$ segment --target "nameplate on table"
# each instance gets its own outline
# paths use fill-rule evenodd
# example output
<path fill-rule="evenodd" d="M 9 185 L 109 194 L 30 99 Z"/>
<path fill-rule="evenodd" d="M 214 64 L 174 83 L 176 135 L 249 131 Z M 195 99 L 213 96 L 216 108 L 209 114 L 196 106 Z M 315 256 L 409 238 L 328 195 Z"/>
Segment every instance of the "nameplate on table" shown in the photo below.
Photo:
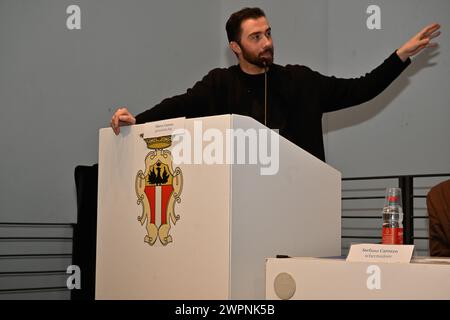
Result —
<path fill-rule="evenodd" d="M 164 120 L 153 122 L 148 123 L 144 125 L 143 132 L 143 138 L 153 138 L 165 136 L 171 136 L 175 134 L 184 134 L 185 124 L 186 117 L 179 117 L 181 118 L 176 118 L 168 120 Z"/>
<path fill-rule="evenodd" d="M 395 263 L 410 263 L 414 249 L 414 245 L 392 245 L 370 244 L 352 244 L 349 253 L 346 260 L 348 262 L 372 262 Z"/>

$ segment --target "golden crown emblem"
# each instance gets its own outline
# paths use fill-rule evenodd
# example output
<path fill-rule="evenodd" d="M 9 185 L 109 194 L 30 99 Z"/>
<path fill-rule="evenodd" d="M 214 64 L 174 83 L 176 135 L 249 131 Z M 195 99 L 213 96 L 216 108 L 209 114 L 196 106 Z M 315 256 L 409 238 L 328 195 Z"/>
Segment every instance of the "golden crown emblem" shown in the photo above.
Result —
<path fill-rule="evenodd" d="M 164 149 L 170 147 L 172 143 L 172 138 L 171 136 L 167 136 L 148 138 L 144 138 L 143 134 L 139 135 L 143 138 L 147 145 L 148 150 L 149 149 Z"/>

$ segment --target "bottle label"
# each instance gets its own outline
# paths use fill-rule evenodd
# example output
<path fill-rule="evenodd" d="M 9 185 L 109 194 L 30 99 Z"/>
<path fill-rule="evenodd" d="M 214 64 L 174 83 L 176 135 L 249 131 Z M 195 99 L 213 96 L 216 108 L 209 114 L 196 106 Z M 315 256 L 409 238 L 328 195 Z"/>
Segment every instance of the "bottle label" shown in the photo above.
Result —
<path fill-rule="evenodd" d="M 386 228 L 384 227 L 382 231 L 382 244 L 403 244 L 403 228 Z"/>
<path fill-rule="evenodd" d="M 388 196 L 388 201 L 389 203 L 393 203 L 395 204 L 397 202 L 398 198 L 397 196 Z"/>

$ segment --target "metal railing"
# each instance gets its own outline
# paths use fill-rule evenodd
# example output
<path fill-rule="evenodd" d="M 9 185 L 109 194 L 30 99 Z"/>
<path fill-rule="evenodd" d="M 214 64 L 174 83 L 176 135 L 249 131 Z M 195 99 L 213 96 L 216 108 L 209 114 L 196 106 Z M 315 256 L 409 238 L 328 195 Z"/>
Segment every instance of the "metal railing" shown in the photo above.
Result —
<path fill-rule="evenodd" d="M 56 223 L 0 222 L 0 228 L 6 230 L 12 228 L 28 228 L 32 229 L 38 227 L 47 228 L 58 227 L 65 228 L 70 227 L 72 236 L 20 235 L 14 232 L 0 232 L 0 242 L 40 242 L 44 241 L 73 242 L 73 230 L 74 224 L 70 223 Z M 0 281 L 6 277 L 23 277 L 67 275 L 67 271 L 53 268 L 46 269 L 36 265 L 31 268 L 24 269 L 20 268 L 13 270 L 6 268 L 0 268 Z M 49 258 L 61 258 L 72 259 L 72 252 L 40 252 L 37 250 L 31 250 L 30 252 L 20 253 L 9 252 L 7 253 L 0 253 L 0 267 L 3 260 L 3 267 L 6 260 L 14 259 L 15 262 L 18 259 Z M 70 290 L 65 286 L 57 286 L 51 285 L 47 286 L 38 286 L 0 287 L 0 299 L 4 298 L 6 295 L 16 293 L 26 293 L 50 291 Z M 30 248 L 34 245 L 30 243 Z M 30 230 L 26 233 L 32 233 Z M 5 233 L 10 234 L 12 235 L 5 235 Z"/>
<path fill-rule="evenodd" d="M 428 219 L 428 216 L 418 216 L 414 215 L 414 199 L 422 198 L 426 199 L 426 195 L 414 195 L 414 180 L 420 178 L 441 178 L 450 177 L 450 173 L 444 173 L 442 174 L 427 174 L 409 175 L 387 176 L 357 177 L 343 178 L 342 181 L 358 181 L 381 180 L 395 179 L 398 180 L 398 187 L 402 190 L 403 220 L 404 244 L 414 244 L 414 240 L 428 240 L 428 237 L 414 237 L 414 219 Z M 355 200 L 384 199 L 385 196 L 365 196 L 361 197 L 342 197 L 342 201 Z M 376 216 L 342 216 L 342 219 L 380 219 L 381 215 Z M 343 239 L 381 239 L 381 236 L 377 237 L 365 236 L 342 236 Z"/>

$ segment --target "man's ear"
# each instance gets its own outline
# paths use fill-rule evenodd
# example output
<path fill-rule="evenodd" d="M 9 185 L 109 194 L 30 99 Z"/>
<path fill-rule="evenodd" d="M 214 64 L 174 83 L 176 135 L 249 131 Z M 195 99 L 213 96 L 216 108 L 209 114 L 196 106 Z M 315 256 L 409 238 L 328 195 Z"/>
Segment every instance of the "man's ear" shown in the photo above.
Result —
<path fill-rule="evenodd" d="M 229 44 L 230 49 L 237 55 L 239 55 L 243 52 L 242 51 L 239 45 L 236 41 L 231 41 Z"/>

